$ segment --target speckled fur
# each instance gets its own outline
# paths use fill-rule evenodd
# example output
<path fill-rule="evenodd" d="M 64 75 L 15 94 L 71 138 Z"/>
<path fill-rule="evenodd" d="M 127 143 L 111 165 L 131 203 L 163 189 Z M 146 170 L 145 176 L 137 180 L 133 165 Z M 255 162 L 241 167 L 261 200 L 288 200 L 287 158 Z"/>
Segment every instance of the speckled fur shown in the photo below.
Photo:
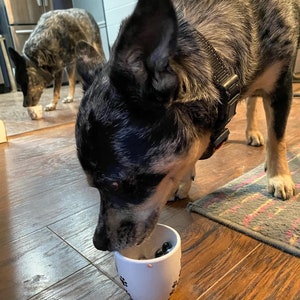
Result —
<path fill-rule="evenodd" d="M 75 71 L 76 55 L 75 51 L 78 41 L 85 41 L 95 47 L 99 54 L 101 59 L 105 60 L 103 52 L 99 30 L 97 24 L 91 15 L 87 12 L 81 9 L 69 9 L 67 10 L 57 10 L 48 12 L 42 15 L 37 25 L 26 42 L 23 49 L 23 55 L 21 56 L 12 49 L 10 49 L 11 56 L 16 66 L 16 77 L 18 84 L 21 86 L 24 96 L 23 106 L 33 106 L 37 104 L 42 94 L 43 89 L 54 80 L 54 96 L 52 102 L 46 106 L 46 110 L 54 110 L 60 95 L 60 89 L 63 71 L 66 67 L 69 76 L 70 88 L 70 93 L 68 97 L 64 102 L 72 102 L 73 100 L 75 85 Z"/>
<path fill-rule="evenodd" d="M 76 126 L 76 138 L 78 157 L 91 185 L 99 190 L 101 197 L 101 206 L 97 228 L 94 237 L 94 245 L 100 250 L 117 250 L 138 244 L 150 234 L 165 203 L 174 194 L 181 198 L 186 196 L 194 175 L 194 165 L 207 148 L 216 122 L 221 93 L 216 83 L 211 59 L 199 37 L 201 32 L 219 54 L 227 68 L 238 75 L 242 98 L 248 98 L 249 120 L 247 127 L 247 142 L 254 146 L 263 145 L 263 139 L 255 124 L 255 105 L 257 96 L 263 97 L 268 129 L 266 165 L 269 191 L 278 198 L 287 199 L 294 195 L 295 188 L 286 159 L 285 130 L 292 98 L 292 75 L 299 34 L 299 2 L 295 0 L 184 0 L 173 1 L 174 7 L 170 0 L 139 0 L 134 13 L 123 22 L 108 63 L 95 65 L 95 54 L 91 48 L 77 66 L 84 80 L 84 94 L 79 111 Z M 89 65 L 87 56 L 92 59 Z"/>

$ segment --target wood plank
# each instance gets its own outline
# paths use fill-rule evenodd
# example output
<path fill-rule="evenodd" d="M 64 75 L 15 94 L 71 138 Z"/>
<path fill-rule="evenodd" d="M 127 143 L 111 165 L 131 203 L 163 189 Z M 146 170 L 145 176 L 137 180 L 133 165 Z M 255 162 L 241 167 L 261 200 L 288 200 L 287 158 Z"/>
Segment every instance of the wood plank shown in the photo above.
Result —
<path fill-rule="evenodd" d="M 27 299 L 77 271 L 88 265 L 89 261 L 79 254 L 77 252 L 49 230 L 45 228 L 25 237 L 6 244 L 1 246 L 0 251 L 0 299 Z"/>
<path fill-rule="evenodd" d="M 280 251 L 262 243 L 259 247 L 243 260 L 225 276 L 197 299 L 233 299 L 237 300 L 266 299 L 300 299 L 300 259 Z"/>
<path fill-rule="evenodd" d="M 46 135 L 42 132 L 34 137 L 28 136 L 12 140 L 6 145 L 0 145 L 0 173 L 1 177 L 0 194 L 0 245 L 19 238 L 54 222 L 76 213 L 86 208 L 99 203 L 99 196 L 97 190 L 89 188 L 84 174 L 79 164 L 76 154 L 74 142 L 74 124 L 68 127 L 68 131 L 61 130 L 55 130 L 50 134 Z"/>
<path fill-rule="evenodd" d="M 224 276 L 237 264 L 259 246 L 258 242 L 242 234 L 238 233 L 218 224 L 208 220 L 201 216 L 192 213 L 194 219 L 193 223 L 180 233 L 182 240 L 182 268 L 178 286 L 171 298 L 172 300 L 179 299 L 196 299 Z"/>
<path fill-rule="evenodd" d="M 94 263 L 98 259 L 104 257 L 109 252 L 101 251 L 97 250 L 94 246 L 92 242 L 93 235 L 97 224 L 99 209 L 99 203 L 72 215 L 66 218 L 60 220 L 48 226 L 49 228 L 64 240 L 71 246 L 84 256 L 90 261 Z"/>
<path fill-rule="evenodd" d="M 4 244 L 8 242 L 22 237 L 27 234 L 31 233 L 44 227 L 56 221 L 60 220 L 76 213 L 94 204 L 99 201 L 90 190 L 85 188 L 79 189 L 82 185 L 76 182 L 73 184 L 65 185 L 63 188 L 44 193 L 42 192 L 30 197 L 20 198 L 19 201 L 12 204 L 11 198 L 7 197 L 6 201 L 1 201 L 0 218 L 0 245 Z M 25 190 L 23 194 L 27 194 Z M 86 201 L 82 201 L 82 199 L 86 199 Z"/>
<path fill-rule="evenodd" d="M 32 300 L 59 299 L 68 299 L 72 300 L 79 299 L 87 299 L 94 300 L 92 299 L 111 300 L 129 300 L 130 298 L 126 292 L 104 275 L 98 271 L 95 267 L 91 265 L 80 270 L 64 280 L 61 281 L 40 293 L 32 298 L 30 299 Z"/>
<path fill-rule="evenodd" d="M 97 224 L 99 209 L 99 205 L 96 205 L 89 208 L 79 212 L 69 217 L 50 225 L 49 228 L 67 242 L 71 246 L 75 249 L 95 265 L 99 270 L 105 274 L 115 282 L 121 285 L 115 266 L 113 253 L 105 251 L 100 251 L 95 248 L 92 242 L 93 235 Z"/>

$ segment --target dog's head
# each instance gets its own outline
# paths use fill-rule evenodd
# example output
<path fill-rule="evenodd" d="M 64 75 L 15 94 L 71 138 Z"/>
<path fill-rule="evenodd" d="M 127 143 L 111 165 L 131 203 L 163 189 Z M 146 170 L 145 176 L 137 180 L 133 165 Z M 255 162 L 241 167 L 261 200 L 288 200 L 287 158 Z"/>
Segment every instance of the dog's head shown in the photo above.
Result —
<path fill-rule="evenodd" d="M 94 236 L 94 245 L 101 250 L 116 250 L 139 244 L 151 233 L 159 217 L 160 211 L 169 198 L 174 194 L 184 176 L 193 168 L 195 163 L 207 147 L 209 137 L 202 143 L 199 139 L 199 132 L 195 129 L 192 110 L 176 100 L 179 87 L 179 80 L 171 62 L 176 49 L 177 37 L 177 18 L 170 0 L 140 0 L 133 14 L 123 24 L 116 42 L 113 47 L 110 59 L 106 65 L 97 64 L 96 59 L 97 55 L 92 48 L 80 49 L 77 69 L 84 81 L 84 94 L 79 111 L 76 126 L 76 140 L 78 157 L 90 184 L 99 190 L 101 198 L 101 206 L 98 224 Z"/>
<path fill-rule="evenodd" d="M 26 107 L 33 106 L 37 105 L 44 89 L 47 85 L 49 83 L 34 64 L 29 61 L 30 60 L 21 55 L 16 51 L 12 48 L 9 48 L 9 52 L 12 59 L 16 67 L 15 72 L 15 76 L 17 84 L 19 85 L 23 93 L 24 98 L 23 99 L 23 106 Z M 48 77 L 50 78 L 51 76 L 49 73 Z"/>

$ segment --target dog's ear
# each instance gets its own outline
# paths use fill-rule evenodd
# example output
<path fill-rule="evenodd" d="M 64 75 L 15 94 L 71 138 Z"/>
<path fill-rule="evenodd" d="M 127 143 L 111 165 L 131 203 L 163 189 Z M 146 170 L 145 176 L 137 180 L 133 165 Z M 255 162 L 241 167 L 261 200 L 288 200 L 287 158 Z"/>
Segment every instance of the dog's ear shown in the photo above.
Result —
<path fill-rule="evenodd" d="M 8 49 L 10 56 L 16 67 L 18 67 L 25 64 L 25 60 L 24 59 L 18 52 L 13 49 L 14 48 L 9 47 Z"/>
<path fill-rule="evenodd" d="M 177 91 L 178 79 L 176 74 L 169 64 L 174 54 L 177 42 L 177 19 L 175 10 L 170 0 L 139 0 L 133 14 L 126 20 L 123 23 L 111 55 L 111 66 L 110 77 L 114 85 L 130 100 L 140 104 L 142 108 L 147 102 L 152 105 L 160 105 L 165 104 L 171 100 Z"/>
<path fill-rule="evenodd" d="M 9 47 L 8 50 L 11 58 L 15 66 L 15 78 L 18 85 L 20 85 L 25 96 L 26 93 L 27 95 L 28 77 L 26 67 L 26 61 L 24 57 L 22 56 L 16 51 L 13 48 Z"/>
<path fill-rule="evenodd" d="M 76 67 L 77 71 L 81 78 L 83 83 L 83 89 L 85 90 L 91 85 L 94 80 L 96 72 L 101 67 L 105 61 L 105 60 L 102 55 L 99 54 L 93 46 L 84 41 L 80 41 L 76 46 Z"/>

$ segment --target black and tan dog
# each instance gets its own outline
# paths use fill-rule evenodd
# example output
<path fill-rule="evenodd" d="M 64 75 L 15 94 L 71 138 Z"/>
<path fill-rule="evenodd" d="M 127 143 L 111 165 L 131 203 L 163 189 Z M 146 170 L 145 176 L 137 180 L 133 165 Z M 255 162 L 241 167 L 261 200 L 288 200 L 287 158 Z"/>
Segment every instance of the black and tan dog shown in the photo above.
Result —
<path fill-rule="evenodd" d="M 89 73 L 80 72 L 85 81 L 85 92 L 77 119 L 76 134 L 78 157 L 91 185 L 99 190 L 101 197 L 100 216 L 94 236 L 94 245 L 100 250 L 116 250 L 139 244 L 150 234 L 158 219 L 161 209 L 174 193 L 183 198 L 187 193 L 194 175 L 194 166 L 199 158 L 207 158 L 228 136 L 226 126 L 235 112 L 235 106 L 238 99 L 248 98 L 248 115 L 247 140 L 249 144 L 260 145 L 264 142 L 255 124 L 255 109 L 256 97 L 262 96 L 266 115 L 268 130 L 266 165 L 269 193 L 284 200 L 294 196 L 295 186 L 291 177 L 286 158 L 285 130 L 292 99 L 292 70 L 298 42 L 299 28 L 299 2 L 294 0 L 184 0 L 140 0 L 131 16 L 123 22 L 108 63 L 94 68 L 85 68 Z M 78 66 L 79 71 L 83 69 L 83 61 L 87 64 L 87 57 L 83 57 Z M 95 57 L 91 48 L 86 56 Z"/>
<path fill-rule="evenodd" d="M 101 59 L 105 59 L 103 53 L 99 30 L 97 24 L 92 16 L 84 10 L 80 9 L 69 9 L 67 10 L 57 10 L 48 12 L 42 15 L 36 27 L 25 44 L 23 50 L 23 54 L 19 55 L 14 49 L 10 48 L 9 53 L 16 67 L 16 80 L 22 90 L 24 97 L 23 106 L 25 107 L 37 105 L 44 89 L 48 85 L 54 80 L 54 93 L 52 102 L 44 108 L 47 111 L 55 110 L 59 98 L 63 72 L 66 67 L 69 79 L 69 96 L 62 101 L 65 103 L 73 102 L 75 87 L 75 80 L 76 62 L 75 49 L 78 42 L 82 40 L 92 45 L 98 52 Z"/>

